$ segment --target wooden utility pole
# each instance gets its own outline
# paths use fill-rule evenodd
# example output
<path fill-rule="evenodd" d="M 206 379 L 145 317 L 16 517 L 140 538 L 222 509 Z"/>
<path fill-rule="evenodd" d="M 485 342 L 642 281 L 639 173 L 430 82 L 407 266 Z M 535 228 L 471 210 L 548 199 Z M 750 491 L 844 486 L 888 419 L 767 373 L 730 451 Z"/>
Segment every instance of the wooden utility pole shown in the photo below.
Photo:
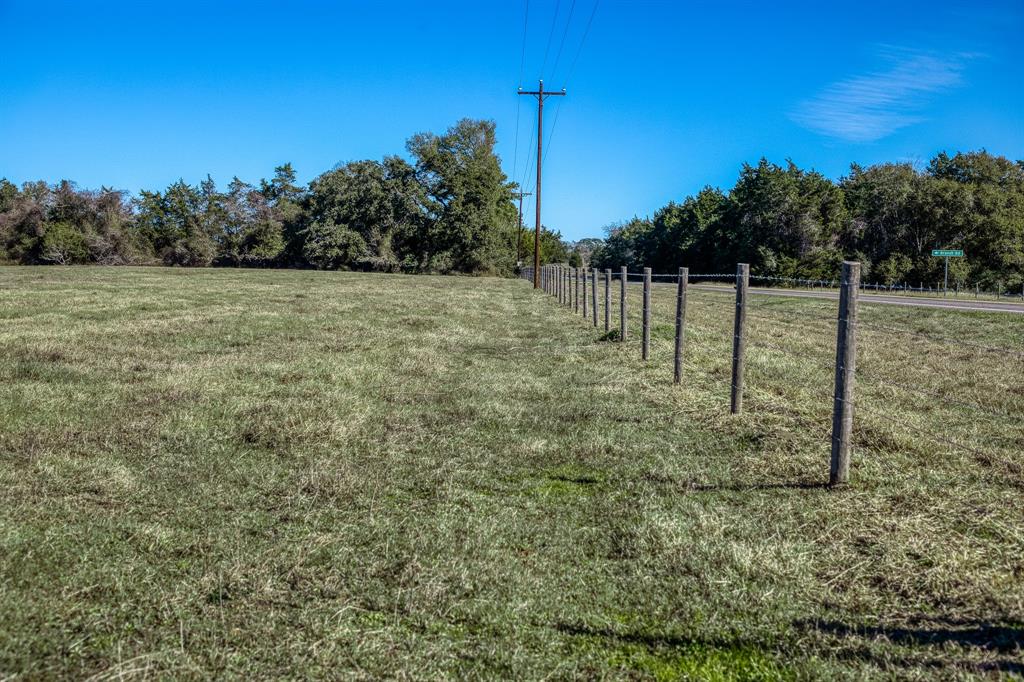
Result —
<path fill-rule="evenodd" d="M 540 80 L 538 91 L 524 91 L 520 88 L 517 94 L 536 96 L 538 101 L 537 155 L 536 170 L 536 185 L 535 189 L 536 195 L 536 219 L 534 249 L 534 263 L 535 271 L 539 269 L 540 263 L 541 210 L 542 178 L 542 161 L 543 107 L 545 98 L 551 96 L 565 96 L 566 92 L 564 88 L 559 92 L 543 91 L 543 80 Z M 535 289 L 539 287 L 539 280 L 535 279 L 534 284 Z"/>

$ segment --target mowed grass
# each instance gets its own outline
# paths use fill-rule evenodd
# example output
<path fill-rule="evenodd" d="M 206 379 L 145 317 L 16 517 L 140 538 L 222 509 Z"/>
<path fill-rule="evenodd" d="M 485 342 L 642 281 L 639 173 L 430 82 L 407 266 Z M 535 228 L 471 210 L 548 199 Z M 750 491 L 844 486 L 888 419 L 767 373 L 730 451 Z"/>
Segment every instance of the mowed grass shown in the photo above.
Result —
<path fill-rule="evenodd" d="M 827 479 L 835 302 L 766 298 L 753 301 L 746 412 L 727 415 L 732 302 L 727 294 L 695 290 L 690 300 L 686 382 L 671 386 L 672 289 L 656 287 L 652 360 L 640 361 L 638 325 L 624 344 L 519 281 L 309 272 L 95 268 L 0 269 L 0 678 L 392 677 L 741 679 L 994 677 L 1024 673 L 1024 455 L 1021 356 L 882 331 L 889 328 L 955 337 L 991 347 L 1021 348 L 1024 316 L 864 307 L 860 357 L 856 441 L 851 486 L 833 491 L 821 485 Z M 633 321 L 639 320 L 639 287 L 632 286 Z M 933 399 L 888 385 L 912 385 Z"/>

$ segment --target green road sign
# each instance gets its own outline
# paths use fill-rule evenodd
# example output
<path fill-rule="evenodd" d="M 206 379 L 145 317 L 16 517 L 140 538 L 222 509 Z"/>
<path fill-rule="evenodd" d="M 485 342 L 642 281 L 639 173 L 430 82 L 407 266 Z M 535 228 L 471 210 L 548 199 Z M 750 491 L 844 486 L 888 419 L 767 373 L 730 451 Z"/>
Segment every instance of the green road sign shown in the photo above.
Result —
<path fill-rule="evenodd" d="M 963 257 L 964 253 L 963 250 L 932 250 L 932 257 Z"/>

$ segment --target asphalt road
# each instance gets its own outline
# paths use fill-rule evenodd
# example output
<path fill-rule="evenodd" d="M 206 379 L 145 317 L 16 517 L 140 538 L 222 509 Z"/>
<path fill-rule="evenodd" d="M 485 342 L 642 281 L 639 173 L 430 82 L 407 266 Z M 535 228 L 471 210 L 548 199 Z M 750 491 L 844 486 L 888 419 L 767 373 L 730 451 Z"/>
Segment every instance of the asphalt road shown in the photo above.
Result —
<path fill-rule="evenodd" d="M 960 299 L 933 299 L 862 292 L 859 301 L 864 304 L 894 305 L 927 308 L 937 308 L 968 311 L 996 312 L 1024 314 L 1024 303 L 1017 303 L 986 301 L 975 301 Z M 832 299 L 838 300 L 839 292 L 794 290 L 771 288 L 771 289 L 752 287 L 748 291 L 755 295 Z M 734 287 L 724 287 L 708 285 L 695 285 L 691 284 L 689 288 L 705 290 L 724 291 L 734 291 Z"/>

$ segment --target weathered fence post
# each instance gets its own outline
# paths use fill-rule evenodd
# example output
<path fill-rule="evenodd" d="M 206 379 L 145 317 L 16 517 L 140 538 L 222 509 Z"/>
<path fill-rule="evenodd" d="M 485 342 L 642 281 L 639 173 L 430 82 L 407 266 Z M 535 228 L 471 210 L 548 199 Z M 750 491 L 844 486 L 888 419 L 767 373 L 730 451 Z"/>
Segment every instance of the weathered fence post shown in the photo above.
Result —
<path fill-rule="evenodd" d="M 574 306 L 574 312 L 578 313 L 580 305 L 580 270 L 578 267 L 574 269 L 575 283 L 574 287 L 575 291 Z"/>
<path fill-rule="evenodd" d="M 844 262 L 842 268 L 842 286 L 839 305 L 835 376 L 830 475 L 829 481 L 830 485 L 847 483 L 849 475 L 850 447 L 853 423 L 855 365 L 856 361 L 856 329 L 858 298 L 857 284 L 860 278 L 860 262 Z"/>
<path fill-rule="evenodd" d="M 620 266 L 620 342 L 625 342 L 627 338 L 627 295 L 628 271 L 626 266 Z"/>
<path fill-rule="evenodd" d="M 592 293 L 592 317 L 593 325 L 596 329 L 598 325 L 598 296 L 597 298 L 598 290 L 598 272 L 597 268 L 592 268 L 591 274 L 592 280 L 592 285 L 591 289 Z"/>
<path fill-rule="evenodd" d="M 582 267 L 582 274 L 583 297 L 582 302 L 582 315 L 585 321 L 588 316 L 588 305 L 587 282 L 587 267 Z"/>
<path fill-rule="evenodd" d="M 731 413 L 738 414 L 742 411 L 746 337 L 746 313 L 748 293 L 749 271 L 749 264 L 742 263 L 737 265 L 736 284 L 736 302 L 734 324 L 734 333 L 731 396 Z"/>
<path fill-rule="evenodd" d="M 610 290 L 611 284 L 611 268 L 606 268 L 604 272 L 604 294 L 605 292 L 604 300 L 605 304 L 604 315 L 604 328 L 606 333 L 610 331 L 611 307 L 611 294 Z"/>
<path fill-rule="evenodd" d="M 643 271 L 644 276 L 643 285 L 643 303 L 642 326 L 642 359 L 646 361 L 649 357 L 650 341 L 651 298 L 651 268 L 645 267 Z"/>
<path fill-rule="evenodd" d="M 688 284 L 688 267 L 679 267 L 676 308 L 676 322 L 674 356 L 674 384 L 681 384 L 684 339 L 685 335 L 685 320 L 686 300 Z"/>

